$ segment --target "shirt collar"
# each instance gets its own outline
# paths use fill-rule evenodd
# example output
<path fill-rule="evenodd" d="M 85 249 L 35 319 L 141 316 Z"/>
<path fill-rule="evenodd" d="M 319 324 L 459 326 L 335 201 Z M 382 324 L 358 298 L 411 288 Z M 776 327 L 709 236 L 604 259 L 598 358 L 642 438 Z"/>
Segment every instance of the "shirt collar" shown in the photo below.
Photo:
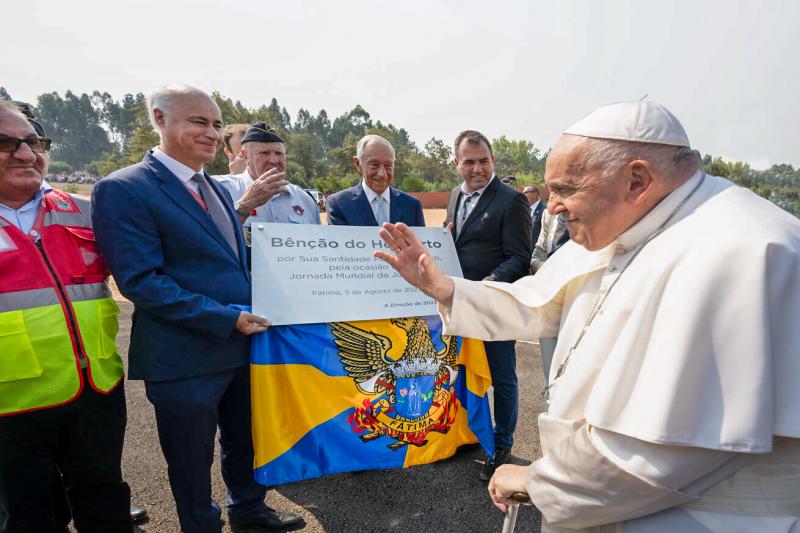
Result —
<path fill-rule="evenodd" d="M 534 210 L 540 205 L 541 201 L 539 200 L 537 200 L 534 204 L 530 205 L 530 211 L 533 213 Z"/>
<path fill-rule="evenodd" d="M 690 179 L 673 191 L 640 220 L 617 238 L 616 244 L 626 250 L 643 243 L 647 238 L 654 231 L 669 218 L 671 214 L 695 188 L 702 178 L 703 172 L 699 169 Z"/>
<path fill-rule="evenodd" d="M 361 185 L 363 190 L 366 194 L 368 200 L 371 205 L 376 198 L 377 198 L 378 194 L 366 185 L 365 181 L 362 178 Z M 387 187 L 380 195 L 386 202 L 388 204 L 390 200 L 390 187 Z"/>
<path fill-rule="evenodd" d="M 477 193 L 478 198 L 485 191 L 495 178 L 495 174 L 493 174 L 489 181 L 485 186 L 470 193 L 467 191 L 465 182 L 462 182 L 461 187 L 461 193 L 467 196 L 470 196 Z"/>
<path fill-rule="evenodd" d="M 160 162 L 182 182 L 185 186 L 189 183 L 194 175 L 198 173 L 203 174 L 203 168 L 198 172 L 194 170 L 163 152 L 158 146 L 153 149 L 153 156 Z"/>

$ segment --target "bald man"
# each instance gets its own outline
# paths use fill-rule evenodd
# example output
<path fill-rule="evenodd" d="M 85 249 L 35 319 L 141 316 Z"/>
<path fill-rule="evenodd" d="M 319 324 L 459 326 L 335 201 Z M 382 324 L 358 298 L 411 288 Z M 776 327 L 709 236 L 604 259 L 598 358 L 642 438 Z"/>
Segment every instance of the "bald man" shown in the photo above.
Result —
<path fill-rule="evenodd" d="M 218 105 L 202 90 L 184 86 L 170 86 L 155 91 L 147 100 L 149 117 L 160 138 L 159 146 L 148 152 L 141 163 L 117 171 L 96 185 L 93 192 L 93 218 L 97 240 L 121 291 L 135 306 L 129 354 L 129 379 L 144 379 L 147 396 L 155 411 L 161 447 L 169 468 L 168 473 L 182 531 L 189 533 L 220 532 L 222 525 L 220 509 L 211 497 L 210 471 L 214 456 L 214 438 L 219 428 L 223 477 L 228 490 L 228 515 L 232 531 L 259 531 L 296 527 L 303 522 L 298 516 L 269 509 L 264 503 L 266 489 L 254 481 L 250 407 L 249 368 L 250 335 L 267 330 L 268 320 L 230 306 L 250 304 L 251 284 L 241 227 L 229 194 L 204 172 L 203 165 L 214 158 L 221 139 L 222 119 Z"/>

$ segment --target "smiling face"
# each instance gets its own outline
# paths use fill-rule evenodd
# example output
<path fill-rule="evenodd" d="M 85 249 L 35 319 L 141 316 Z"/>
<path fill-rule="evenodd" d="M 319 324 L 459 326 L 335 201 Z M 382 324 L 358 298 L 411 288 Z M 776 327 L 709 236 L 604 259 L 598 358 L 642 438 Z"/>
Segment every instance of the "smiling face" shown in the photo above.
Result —
<path fill-rule="evenodd" d="M 492 178 L 493 174 L 494 157 L 489 148 L 484 142 L 473 143 L 464 138 L 459 145 L 456 151 L 455 158 L 455 164 L 458 171 L 463 178 L 466 189 L 470 193 L 486 186 Z"/>
<path fill-rule="evenodd" d="M 14 153 L 0 152 L 0 203 L 15 209 L 20 207 L 32 199 L 41 186 L 43 178 L 47 170 L 48 154 L 33 152 L 27 144 L 22 143 Z M 0 108 L 0 135 L 20 139 L 39 137 L 33 128 L 23 116 Z"/>
<path fill-rule="evenodd" d="M 161 130 L 161 149 L 175 159 L 195 170 L 199 171 L 203 164 L 214 158 L 221 140 L 222 119 L 220 109 L 212 99 L 206 95 L 197 93 L 176 95 L 168 109 L 154 109 L 154 116 Z"/>
<path fill-rule="evenodd" d="M 392 183 L 394 174 L 395 155 L 391 148 L 382 142 L 373 141 L 364 146 L 361 157 L 353 157 L 353 162 L 361 174 L 367 186 L 378 195 L 382 194 Z"/>
<path fill-rule="evenodd" d="M 587 153 L 585 138 L 568 135 L 564 135 L 553 148 L 547 160 L 545 179 L 550 192 L 548 210 L 552 215 L 562 214 L 572 240 L 590 250 L 598 250 L 608 245 L 630 226 L 635 218 L 632 214 L 627 200 L 625 173 L 621 172 L 613 176 L 603 177 L 599 169 L 586 169 L 584 163 Z"/>

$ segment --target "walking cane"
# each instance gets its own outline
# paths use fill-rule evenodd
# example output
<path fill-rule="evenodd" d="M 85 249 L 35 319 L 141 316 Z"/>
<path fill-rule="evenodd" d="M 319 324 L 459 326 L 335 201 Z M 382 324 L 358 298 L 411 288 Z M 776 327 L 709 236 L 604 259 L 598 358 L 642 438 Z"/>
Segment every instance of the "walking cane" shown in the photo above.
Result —
<path fill-rule="evenodd" d="M 516 492 L 511 495 L 511 499 L 516 503 L 509 505 L 507 512 L 504 519 L 502 533 L 514 533 L 516 522 L 519 509 L 519 505 L 527 505 L 531 504 L 531 500 L 527 493 Z"/>

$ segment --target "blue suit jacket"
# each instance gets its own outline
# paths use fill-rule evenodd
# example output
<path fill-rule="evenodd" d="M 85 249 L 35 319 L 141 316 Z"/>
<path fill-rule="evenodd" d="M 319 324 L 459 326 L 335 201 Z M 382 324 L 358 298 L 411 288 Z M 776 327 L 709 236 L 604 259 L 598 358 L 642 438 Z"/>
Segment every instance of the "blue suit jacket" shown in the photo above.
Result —
<path fill-rule="evenodd" d="M 377 226 L 378 224 L 361 183 L 359 183 L 353 187 L 338 192 L 330 196 L 327 201 L 328 224 L 333 225 L 368 226 Z M 393 223 L 402 222 L 410 226 L 425 226 L 421 202 L 413 196 L 390 187 L 390 206 L 389 221 Z"/>
<path fill-rule="evenodd" d="M 249 340 L 233 328 L 240 312 L 229 308 L 228 303 L 250 305 L 251 293 L 250 277 L 246 263 L 247 255 L 240 228 L 229 194 L 212 179 L 210 185 L 221 199 L 234 226 L 238 247 L 238 257 L 228 245 L 211 219 L 176 176 L 148 153 L 141 163 L 119 170 L 97 183 L 92 194 L 92 219 L 97 243 L 107 262 L 121 291 L 135 305 L 129 354 L 129 378 L 156 381 L 170 380 L 213 373 L 247 364 L 249 359 Z"/>

